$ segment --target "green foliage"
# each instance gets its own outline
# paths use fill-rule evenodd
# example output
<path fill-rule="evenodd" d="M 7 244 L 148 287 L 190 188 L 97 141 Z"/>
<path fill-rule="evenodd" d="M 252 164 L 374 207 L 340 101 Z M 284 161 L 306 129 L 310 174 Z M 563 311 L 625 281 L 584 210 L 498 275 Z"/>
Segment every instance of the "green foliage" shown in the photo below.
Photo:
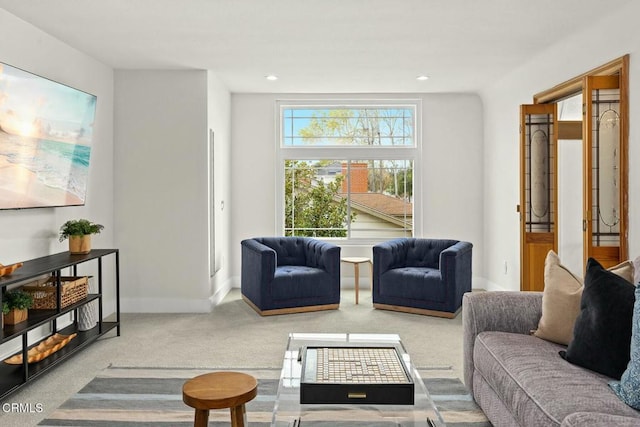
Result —
<path fill-rule="evenodd" d="M 303 137 L 305 141 L 312 141 L 324 137 L 336 137 L 335 144 L 347 144 L 360 139 L 365 136 L 362 132 L 362 128 L 361 123 L 355 119 L 354 110 L 348 109 L 334 109 L 330 110 L 324 110 L 314 113 L 312 118 L 308 126 L 299 130 L 299 135 Z"/>
<path fill-rule="evenodd" d="M 330 109 L 319 109 L 313 112 L 308 125 L 297 132 L 307 143 L 324 145 L 328 143 L 332 145 L 365 145 L 384 146 L 405 145 L 408 141 L 413 143 L 414 133 L 414 122 L 412 113 L 405 114 L 404 108 L 334 108 Z"/>
<path fill-rule="evenodd" d="M 6 292 L 3 297 L 3 306 L 2 308 L 3 314 L 8 314 L 10 310 L 14 309 L 21 310 L 31 308 L 33 305 L 33 298 L 30 294 L 25 292 L 21 290 L 12 290 Z"/>
<path fill-rule="evenodd" d="M 369 191 L 383 193 L 407 200 L 411 200 L 413 193 L 413 168 L 404 161 L 390 160 L 384 161 L 372 161 L 374 166 L 370 167 L 369 180 Z"/>
<path fill-rule="evenodd" d="M 346 195 L 341 194 L 341 187 L 346 176 L 338 174 L 333 180 L 325 180 L 318 178 L 317 169 L 330 165 L 331 161 L 322 161 L 316 162 L 287 160 L 285 166 L 285 234 L 290 235 L 317 237 L 347 237 L 347 225 L 355 220 L 356 212 L 350 212 Z M 307 124 L 295 133 L 305 144 L 319 147 L 323 146 L 342 145 L 353 147 L 409 145 L 413 143 L 414 133 L 413 113 L 405 113 L 402 108 L 384 108 L 330 108 L 313 110 Z M 410 202 L 412 198 L 412 162 L 405 160 L 367 160 L 366 154 L 362 160 L 350 160 L 354 163 L 368 162 L 368 192 L 389 195 Z"/>
<path fill-rule="evenodd" d="M 297 132 L 307 144 L 323 143 L 329 141 L 336 145 L 365 146 L 386 146 L 404 145 L 407 136 L 413 137 L 413 120 L 403 120 L 396 111 L 386 108 L 370 109 L 337 109 L 319 110 L 313 113 L 308 125 Z M 369 160 L 369 173 L 368 188 L 369 192 L 383 193 L 408 200 L 412 199 L 413 192 L 412 183 L 413 177 L 412 166 L 401 160 Z"/>
<path fill-rule="evenodd" d="M 99 224 L 93 223 L 85 219 L 81 219 L 77 220 L 70 220 L 66 222 L 61 226 L 60 231 L 59 241 L 61 242 L 71 236 L 78 236 L 95 234 L 99 234 L 104 227 L 104 226 Z"/>
<path fill-rule="evenodd" d="M 337 177 L 335 181 L 327 183 L 316 179 L 316 168 L 306 162 L 287 160 L 285 164 L 285 223 L 286 235 L 291 235 L 311 237 L 346 237 L 346 228 L 348 213 L 347 200 L 339 195 L 343 176 Z M 351 213 L 350 222 L 355 221 L 355 213 Z"/>

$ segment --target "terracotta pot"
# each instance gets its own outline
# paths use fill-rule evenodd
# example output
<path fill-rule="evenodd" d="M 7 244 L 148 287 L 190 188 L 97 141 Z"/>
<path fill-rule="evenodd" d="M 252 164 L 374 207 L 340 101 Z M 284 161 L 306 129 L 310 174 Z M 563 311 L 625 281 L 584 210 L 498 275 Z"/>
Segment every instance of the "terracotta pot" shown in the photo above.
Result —
<path fill-rule="evenodd" d="M 91 235 L 82 235 L 80 236 L 69 236 L 69 252 L 72 254 L 88 254 L 91 250 Z"/>
<path fill-rule="evenodd" d="M 28 319 L 28 309 L 18 310 L 13 308 L 8 314 L 3 316 L 4 318 L 4 324 L 9 325 L 14 325 L 22 322 Z"/>

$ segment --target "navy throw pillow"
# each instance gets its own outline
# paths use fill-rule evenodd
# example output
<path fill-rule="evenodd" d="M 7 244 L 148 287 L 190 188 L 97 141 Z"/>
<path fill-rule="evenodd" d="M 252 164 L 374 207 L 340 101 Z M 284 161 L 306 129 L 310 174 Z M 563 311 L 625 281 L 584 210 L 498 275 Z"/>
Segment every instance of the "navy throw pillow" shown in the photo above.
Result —
<path fill-rule="evenodd" d="M 573 339 L 569 344 L 566 351 L 561 351 L 560 355 L 569 362 L 616 379 L 620 379 L 630 359 L 630 345 L 631 339 L 633 310 L 635 299 L 635 287 L 628 281 L 604 268 L 594 259 L 590 258 L 587 263 L 580 312 L 575 322 Z"/>

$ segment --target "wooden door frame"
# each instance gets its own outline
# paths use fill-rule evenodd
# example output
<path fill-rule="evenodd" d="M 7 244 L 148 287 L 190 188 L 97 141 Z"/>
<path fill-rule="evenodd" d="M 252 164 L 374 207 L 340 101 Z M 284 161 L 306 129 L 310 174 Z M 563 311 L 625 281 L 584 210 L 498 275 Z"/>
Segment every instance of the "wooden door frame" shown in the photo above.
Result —
<path fill-rule="evenodd" d="M 608 63 L 584 73 L 549 89 L 538 93 L 533 96 L 533 104 L 554 102 L 583 90 L 584 78 L 588 76 L 605 76 L 620 73 L 621 79 L 621 103 L 624 95 L 624 102 L 628 102 L 628 87 L 629 59 L 629 55 L 627 54 Z"/>
<path fill-rule="evenodd" d="M 544 91 L 538 93 L 533 96 L 533 104 L 543 104 L 555 102 L 579 92 L 584 92 L 586 77 L 591 76 L 604 76 L 619 75 L 620 86 L 621 128 L 620 178 L 623 186 L 621 190 L 620 201 L 622 213 L 621 218 L 620 249 L 620 260 L 628 259 L 628 225 L 629 221 L 628 202 L 628 173 L 629 169 L 628 146 L 629 124 L 629 98 L 628 94 L 629 76 L 629 53 L 600 66 Z M 556 223 L 556 234 L 560 225 Z"/>

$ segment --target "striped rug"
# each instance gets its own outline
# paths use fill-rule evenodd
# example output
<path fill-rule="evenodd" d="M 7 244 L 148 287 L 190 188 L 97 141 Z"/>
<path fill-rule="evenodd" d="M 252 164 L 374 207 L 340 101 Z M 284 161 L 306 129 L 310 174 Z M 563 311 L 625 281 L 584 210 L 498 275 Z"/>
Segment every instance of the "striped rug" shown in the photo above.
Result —
<path fill-rule="evenodd" d="M 189 427 L 193 425 L 193 410 L 182 402 L 182 385 L 189 378 L 216 370 L 210 369 L 176 368 L 143 368 L 109 367 L 63 404 L 38 425 L 44 426 L 123 427 Z M 471 398 L 463 384 L 453 374 L 450 368 L 420 368 L 420 374 L 448 427 L 487 427 L 491 426 L 482 412 Z M 258 396 L 246 405 L 248 422 L 250 427 L 268 427 L 270 423 L 281 369 L 259 369 L 225 368 L 231 370 L 245 372 L 257 378 L 259 383 Z M 228 410 L 210 411 L 209 427 L 228 426 L 230 418 Z"/>

